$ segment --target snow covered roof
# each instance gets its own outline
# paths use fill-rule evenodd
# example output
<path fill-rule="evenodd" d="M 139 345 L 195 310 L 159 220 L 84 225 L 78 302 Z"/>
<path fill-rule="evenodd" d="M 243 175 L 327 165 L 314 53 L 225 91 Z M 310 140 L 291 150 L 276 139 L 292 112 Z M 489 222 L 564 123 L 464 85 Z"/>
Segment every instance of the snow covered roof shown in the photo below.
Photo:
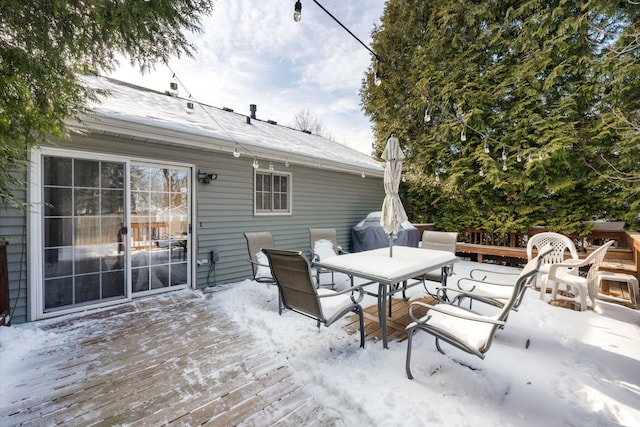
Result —
<path fill-rule="evenodd" d="M 237 145 L 242 155 L 263 160 L 280 161 L 320 168 L 381 177 L 384 171 L 382 164 L 371 157 L 330 139 L 255 118 L 248 119 L 246 115 L 194 102 L 194 114 L 186 114 L 187 99 L 172 96 L 156 91 L 135 86 L 105 77 L 93 76 L 82 76 L 89 87 L 109 90 L 109 96 L 103 98 L 101 102 L 90 106 L 95 115 L 83 117 L 83 122 L 94 132 L 165 144 L 231 153 Z"/>

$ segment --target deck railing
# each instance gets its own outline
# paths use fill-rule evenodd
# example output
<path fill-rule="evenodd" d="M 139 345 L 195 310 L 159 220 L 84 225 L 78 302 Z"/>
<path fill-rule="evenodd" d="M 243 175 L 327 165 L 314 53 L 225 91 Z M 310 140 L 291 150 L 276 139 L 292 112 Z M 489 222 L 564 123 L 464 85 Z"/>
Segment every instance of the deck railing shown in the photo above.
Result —
<path fill-rule="evenodd" d="M 522 265 L 526 257 L 526 248 L 529 238 L 536 234 L 548 231 L 548 229 L 541 227 L 532 228 L 526 232 L 497 233 L 471 227 L 459 229 L 457 251 L 460 256 L 480 262 L 497 262 L 507 265 Z M 638 266 L 640 259 L 640 233 L 630 230 L 607 228 L 607 223 L 599 224 L 587 235 L 567 234 L 574 242 L 581 258 L 585 257 L 595 248 L 610 240 L 617 242 L 607 251 L 603 268 L 608 270 L 619 271 L 636 275 L 640 279 L 640 274 Z M 434 224 L 414 224 L 421 232 L 425 230 L 435 230 Z"/>

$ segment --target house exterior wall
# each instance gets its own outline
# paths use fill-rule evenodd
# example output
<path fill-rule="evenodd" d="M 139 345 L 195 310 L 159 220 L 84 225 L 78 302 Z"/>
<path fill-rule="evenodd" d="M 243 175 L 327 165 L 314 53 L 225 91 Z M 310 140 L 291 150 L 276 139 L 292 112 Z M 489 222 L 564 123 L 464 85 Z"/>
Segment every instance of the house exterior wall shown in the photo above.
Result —
<path fill-rule="evenodd" d="M 27 312 L 26 308 L 27 294 L 27 278 L 26 269 L 27 265 L 26 240 L 26 217 L 24 212 L 14 208 L 0 208 L 0 238 L 6 239 L 7 243 L 7 264 L 9 295 L 9 308 L 12 315 L 11 323 L 20 323 L 25 321 Z M 19 190 L 13 193 L 20 200 L 26 200 L 26 191 Z M 21 180 L 26 181 L 26 175 L 21 175 Z"/>
<path fill-rule="evenodd" d="M 243 232 L 258 231 L 272 231 L 277 247 L 284 249 L 309 250 L 308 228 L 327 227 L 337 228 L 339 245 L 347 249 L 351 247 L 351 228 L 371 211 L 380 210 L 384 194 L 382 178 L 376 177 L 363 178 L 357 175 L 292 164 L 287 168 L 283 163 L 273 162 L 274 170 L 291 174 L 293 196 L 291 215 L 254 215 L 254 179 L 253 158 L 245 156 L 236 159 L 230 154 L 217 151 L 186 148 L 102 135 L 73 136 L 72 141 L 56 141 L 54 147 L 61 149 L 69 149 L 70 153 L 95 152 L 138 160 L 179 163 L 193 165 L 196 177 L 198 169 L 217 173 L 217 179 L 207 184 L 200 183 L 196 178 L 193 183 L 193 214 L 192 233 L 194 253 L 192 260 L 208 259 L 212 249 L 216 249 L 220 255 L 214 274 L 210 270 L 210 264 L 195 267 L 194 286 L 202 287 L 239 281 L 252 276 Z M 4 210 L 0 227 L 0 235 L 8 238 L 10 296 L 12 308 L 16 303 L 13 323 L 28 322 L 27 272 L 28 268 L 26 243 L 29 237 L 25 214 L 16 210 Z M 26 194 L 20 192 L 19 197 L 26 200 Z M 262 160 L 262 167 L 267 168 L 268 162 Z"/>

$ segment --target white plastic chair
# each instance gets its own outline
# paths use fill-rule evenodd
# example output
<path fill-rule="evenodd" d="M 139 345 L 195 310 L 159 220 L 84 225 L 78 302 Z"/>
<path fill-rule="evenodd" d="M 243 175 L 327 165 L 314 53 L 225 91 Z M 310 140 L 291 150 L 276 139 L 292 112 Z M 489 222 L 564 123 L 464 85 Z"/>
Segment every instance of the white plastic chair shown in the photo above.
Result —
<path fill-rule="evenodd" d="M 576 289 L 579 297 L 580 305 L 580 310 L 586 310 L 587 306 L 587 294 L 589 294 L 592 307 L 595 296 L 594 292 L 597 272 L 600 264 L 604 258 L 607 250 L 615 241 L 611 240 L 598 248 L 583 260 L 567 260 L 563 262 L 550 265 L 548 273 L 542 276 L 540 294 L 540 299 L 545 299 L 546 291 L 549 282 L 553 282 L 552 287 L 552 299 L 556 299 L 558 283 L 564 283 L 569 286 Z M 590 266 L 586 276 L 581 276 L 577 273 L 580 267 Z"/>
<path fill-rule="evenodd" d="M 568 250 L 571 258 L 575 260 L 579 258 L 574 242 L 566 236 L 555 232 L 544 232 L 533 235 L 529 238 L 526 249 L 528 262 L 534 257 L 533 252 L 547 245 L 551 245 L 554 249 L 550 254 L 544 257 L 537 276 L 532 286 L 536 287 L 543 274 L 547 274 L 551 265 L 565 261 L 565 254 Z"/>

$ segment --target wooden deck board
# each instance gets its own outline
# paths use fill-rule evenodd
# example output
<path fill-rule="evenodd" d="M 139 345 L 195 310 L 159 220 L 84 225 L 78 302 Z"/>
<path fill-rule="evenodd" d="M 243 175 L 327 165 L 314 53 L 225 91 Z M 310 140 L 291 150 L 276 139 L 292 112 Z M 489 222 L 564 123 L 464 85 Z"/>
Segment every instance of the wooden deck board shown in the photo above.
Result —
<path fill-rule="evenodd" d="M 294 420 L 301 425 L 315 425 L 322 419 L 324 425 L 333 425 L 336 419 L 336 413 L 329 414 L 317 401 L 294 383 L 288 368 L 276 354 L 256 352 L 252 336 L 232 323 L 211 297 L 202 297 L 199 292 L 181 291 L 170 297 L 151 298 L 79 317 L 47 322 L 40 328 L 69 338 L 67 342 L 51 344 L 33 353 L 30 365 L 38 372 L 39 384 L 19 384 L 14 392 L 15 400 L 6 406 L 0 414 L 6 425 L 49 425 L 62 424 L 85 425 L 172 425 L 201 424 L 220 425 L 216 420 L 232 425 L 251 424 L 287 425 L 286 419 Z"/>
<path fill-rule="evenodd" d="M 392 307 L 392 316 L 388 317 L 388 304 L 387 307 L 387 337 L 389 341 L 403 341 L 407 338 L 405 330 L 406 326 L 411 322 L 408 312 L 408 307 L 411 302 L 418 301 L 430 304 L 435 304 L 435 299 L 428 297 L 408 301 L 401 298 L 393 298 Z M 366 339 L 374 342 L 382 339 L 382 333 L 380 328 L 377 308 L 377 304 L 364 309 L 365 333 Z M 358 332 L 358 315 L 351 315 L 345 329 L 351 333 Z M 425 314 L 427 310 L 421 307 L 414 312 L 420 316 Z"/>

